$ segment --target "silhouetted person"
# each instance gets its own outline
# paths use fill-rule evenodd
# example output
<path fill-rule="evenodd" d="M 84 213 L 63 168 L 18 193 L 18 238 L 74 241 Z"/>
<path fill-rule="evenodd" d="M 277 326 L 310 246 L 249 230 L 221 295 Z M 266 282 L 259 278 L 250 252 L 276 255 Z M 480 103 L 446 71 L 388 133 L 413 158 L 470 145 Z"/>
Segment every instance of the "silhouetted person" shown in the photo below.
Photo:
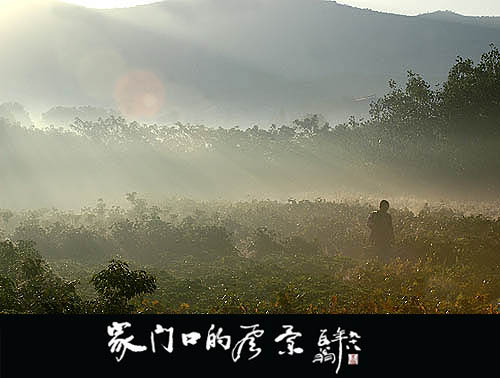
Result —
<path fill-rule="evenodd" d="M 381 257 L 388 257 L 391 251 L 391 245 L 394 240 L 394 235 L 391 215 L 388 213 L 389 203 L 386 199 L 380 202 L 379 210 L 371 213 L 368 218 L 367 225 L 371 231 L 370 236 L 370 243 L 374 245 L 376 254 Z"/>

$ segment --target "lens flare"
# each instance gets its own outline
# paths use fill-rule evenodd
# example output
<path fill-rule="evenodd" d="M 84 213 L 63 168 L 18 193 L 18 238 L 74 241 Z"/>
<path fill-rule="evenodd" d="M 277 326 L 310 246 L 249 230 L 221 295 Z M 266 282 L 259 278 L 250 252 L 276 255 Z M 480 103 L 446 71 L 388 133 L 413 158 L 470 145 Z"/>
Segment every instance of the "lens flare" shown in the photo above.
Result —
<path fill-rule="evenodd" d="M 165 88 L 162 82 L 154 73 L 147 71 L 133 71 L 127 73 L 118 80 L 115 87 L 114 97 L 120 112 L 126 116 L 133 118 L 151 118 L 157 115 L 163 107 L 165 100 Z"/>

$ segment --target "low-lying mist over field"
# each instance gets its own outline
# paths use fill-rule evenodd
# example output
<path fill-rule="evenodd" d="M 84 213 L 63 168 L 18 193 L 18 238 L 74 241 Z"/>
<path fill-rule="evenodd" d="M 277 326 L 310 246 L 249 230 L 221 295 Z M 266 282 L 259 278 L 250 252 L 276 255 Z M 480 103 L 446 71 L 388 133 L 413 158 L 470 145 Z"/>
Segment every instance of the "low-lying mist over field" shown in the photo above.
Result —
<path fill-rule="evenodd" d="M 124 194 L 135 191 L 153 200 L 177 196 L 201 200 L 218 199 L 234 200 L 271 199 L 281 200 L 326 198 L 331 199 L 370 197 L 406 198 L 422 202 L 459 201 L 465 202 L 494 201 L 498 195 L 497 156 L 496 141 L 486 137 L 472 145 L 468 137 L 445 141 L 428 135 L 415 136 L 414 143 L 404 145 L 407 135 L 382 134 L 372 125 L 331 127 L 317 116 L 298 120 L 290 126 L 242 129 L 212 129 L 204 126 L 186 125 L 167 126 L 130 123 L 120 118 L 108 118 L 97 121 L 75 121 L 69 130 L 26 128 L 0 120 L 2 189 L 0 199 L 0 207 L 19 208 L 57 207 L 79 209 L 101 198 L 113 203 L 123 204 Z"/>

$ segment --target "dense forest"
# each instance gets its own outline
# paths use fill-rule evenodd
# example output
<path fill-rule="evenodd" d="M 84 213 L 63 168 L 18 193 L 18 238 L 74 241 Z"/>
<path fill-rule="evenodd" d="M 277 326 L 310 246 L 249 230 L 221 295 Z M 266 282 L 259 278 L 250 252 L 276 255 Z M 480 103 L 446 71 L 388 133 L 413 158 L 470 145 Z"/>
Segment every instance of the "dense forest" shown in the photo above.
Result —
<path fill-rule="evenodd" d="M 416 211 L 400 204 L 391 208 L 396 237 L 393 256 L 375 256 L 367 242 L 366 218 L 378 202 L 326 199 L 333 192 L 398 195 L 408 193 L 424 198 L 496 199 L 500 191 L 500 52 L 493 44 L 477 63 L 458 57 L 443 85 L 432 87 L 419 75 L 410 71 L 403 87 L 390 80 L 388 93 L 371 104 L 368 119 L 350 118 L 346 123 L 332 126 L 319 115 L 309 115 L 289 125 L 225 129 L 178 123 L 174 126 L 138 124 L 113 115 L 96 121 L 76 119 L 65 128 L 37 129 L 0 118 L 0 172 L 2 176 L 0 223 L 0 300 L 0 311 L 9 313 L 496 313 L 500 294 L 500 218 L 495 209 L 488 214 L 429 204 Z M 84 202 L 96 204 L 77 211 L 64 210 Z M 316 199 L 302 199 L 299 193 L 319 193 Z M 109 205 L 107 198 L 125 198 L 120 205 Z"/>

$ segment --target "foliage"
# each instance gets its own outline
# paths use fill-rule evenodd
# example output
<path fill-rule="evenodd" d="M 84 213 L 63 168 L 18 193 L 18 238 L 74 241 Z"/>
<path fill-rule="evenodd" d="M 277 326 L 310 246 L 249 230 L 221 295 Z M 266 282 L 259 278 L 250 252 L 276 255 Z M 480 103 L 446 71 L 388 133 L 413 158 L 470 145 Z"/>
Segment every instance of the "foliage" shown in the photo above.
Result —
<path fill-rule="evenodd" d="M 370 113 L 372 121 L 376 123 L 386 132 L 411 133 L 415 136 L 425 135 L 433 131 L 432 129 L 428 131 L 421 128 L 426 125 L 429 126 L 429 122 L 437 117 L 437 112 L 439 93 L 430 89 L 430 85 L 419 75 L 409 70 L 406 86 L 404 90 L 398 87 L 395 81 L 389 81 L 390 92 L 381 98 L 371 104 Z M 436 128 L 437 124 L 431 125 Z"/>
<path fill-rule="evenodd" d="M 457 62 L 451 69 L 448 76 L 448 80 L 444 83 L 441 98 L 440 111 L 447 124 L 454 127 L 452 131 L 470 134 L 479 135 L 498 136 L 500 123 L 500 52 L 497 47 L 491 44 L 491 50 L 483 54 L 479 62 L 475 65 L 471 59 L 457 58 Z"/>
<path fill-rule="evenodd" d="M 372 254 L 367 242 L 366 218 L 374 208 L 369 203 L 293 200 L 286 202 L 269 201 L 235 202 L 198 202 L 190 200 L 171 199 L 154 205 L 131 192 L 129 209 L 108 206 L 102 201 L 78 214 L 54 211 L 36 213 L 37 225 L 51 230 L 50 239 L 60 240 L 56 230 L 64 234 L 67 224 L 95 231 L 84 236 L 100 235 L 105 241 L 95 260 L 85 257 L 87 241 L 81 245 L 67 243 L 54 254 L 49 240 L 41 239 L 38 247 L 54 269 L 66 279 L 58 278 L 31 245 L 22 242 L 2 244 L 2 267 L 18 267 L 1 273 L 2 312 L 154 313 L 494 313 L 500 292 L 500 254 L 500 220 L 477 215 L 467 215 L 446 207 L 424 206 L 418 213 L 402 208 L 391 208 L 396 238 L 393 255 L 384 260 Z M 114 259 L 103 269 L 102 265 L 111 255 L 106 246 L 119 246 L 131 264 L 146 268 L 134 270 L 122 258 Z M 22 217 L 35 217 L 35 211 L 25 214 L 14 212 L 9 222 L 27 223 Z M 224 237 L 207 237 L 203 230 L 219 229 Z M 130 226 L 121 234 L 114 231 L 118 223 Z M 19 304 L 19 298 L 30 298 L 32 305 Z M 76 277 L 81 285 L 68 283 Z M 59 228 L 51 228 L 51 223 L 58 221 Z M 149 250 L 164 251 L 152 255 Z"/>
<path fill-rule="evenodd" d="M 96 120 L 100 118 L 106 118 L 112 116 L 116 116 L 116 111 L 89 106 L 71 107 L 58 106 L 53 108 L 42 114 L 42 120 L 46 125 L 67 126 L 77 119 L 92 120 Z"/>
<path fill-rule="evenodd" d="M 94 312 L 103 313 L 121 313 L 133 311 L 134 306 L 127 303 L 134 297 L 145 294 L 152 294 L 156 288 L 155 277 L 142 270 L 130 270 L 128 263 L 123 261 L 112 259 L 107 268 L 99 272 L 92 277 L 91 281 L 99 297 L 92 303 Z"/>
<path fill-rule="evenodd" d="M 84 304 L 76 290 L 77 281 L 68 281 L 55 274 L 50 267 L 40 256 L 34 248 L 33 243 L 20 241 L 16 243 L 7 240 L 0 243 L 0 311 L 10 313 L 33 313 L 40 314 L 51 313 L 80 313 L 84 311 Z"/>

